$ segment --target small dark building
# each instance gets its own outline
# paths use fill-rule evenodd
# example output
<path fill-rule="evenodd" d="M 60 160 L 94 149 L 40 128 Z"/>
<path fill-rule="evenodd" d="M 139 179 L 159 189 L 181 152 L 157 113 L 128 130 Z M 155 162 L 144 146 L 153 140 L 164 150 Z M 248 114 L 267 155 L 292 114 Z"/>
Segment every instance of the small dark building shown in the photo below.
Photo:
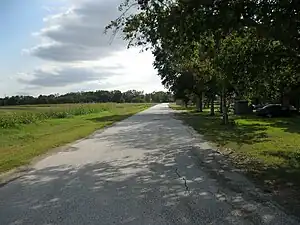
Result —
<path fill-rule="evenodd" d="M 252 110 L 250 106 L 249 107 L 249 103 L 248 100 L 236 100 L 234 106 L 234 114 L 239 115 L 249 114 L 252 113 Z"/>

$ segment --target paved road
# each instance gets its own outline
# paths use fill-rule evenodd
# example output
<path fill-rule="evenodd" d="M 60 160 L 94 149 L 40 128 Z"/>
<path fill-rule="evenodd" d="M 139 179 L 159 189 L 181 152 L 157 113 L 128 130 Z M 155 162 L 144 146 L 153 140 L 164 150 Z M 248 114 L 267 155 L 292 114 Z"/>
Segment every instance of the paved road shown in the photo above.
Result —
<path fill-rule="evenodd" d="M 93 224 L 102 225 L 119 224 L 146 225 L 218 224 L 240 224 L 298 224 L 275 207 L 267 207 L 261 202 L 250 199 L 245 200 L 242 195 L 231 190 L 227 191 L 218 180 L 202 170 L 191 151 L 195 141 L 187 127 L 172 117 L 173 111 L 165 104 L 161 104 L 134 116 L 96 134 L 91 137 L 73 144 L 68 148 L 52 155 L 36 163 L 27 175 L 0 188 L 0 225 L 86 225 Z"/>

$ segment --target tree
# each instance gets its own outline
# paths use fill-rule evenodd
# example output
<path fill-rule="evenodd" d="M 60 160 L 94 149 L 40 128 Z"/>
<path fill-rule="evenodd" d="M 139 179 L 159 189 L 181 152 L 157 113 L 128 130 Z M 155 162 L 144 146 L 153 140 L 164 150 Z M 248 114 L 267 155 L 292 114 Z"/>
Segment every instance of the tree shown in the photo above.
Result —
<path fill-rule="evenodd" d="M 290 0 L 261 1 L 257 0 L 244 1 L 240 0 L 230 0 L 226 1 L 214 0 L 141 0 L 139 1 L 125 1 L 121 8 L 124 12 L 119 18 L 108 25 L 107 29 L 113 28 L 115 32 L 122 31 L 130 46 L 143 46 L 146 50 L 150 49 L 155 57 L 154 65 L 162 79 L 162 83 L 173 91 L 176 97 L 186 98 L 192 94 L 200 95 L 204 90 L 211 101 L 211 114 L 214 114 L 214 99 L 217 94 L 221 96 L 223 108 L 223 122 L 228 123 L 228 107 L 227 102 L 228 96 L 234 96 L 238 98 L 253 98 L 257 96 L 274 101 L 289 95 L 295 96 L 299 91 L 299 7 L 296 1 Z M 135 6 L 140 9 L 134 13 L 127 15 L 128 9 Z M 182 79 L 186 74 L 191 74 L 187 82 Z"/>
<path fill-rule="evenodd" d="M 117 90 L 116 90 L 112 92 L 112 100 L 111 98 L 112 102 L 114 102 L 121 103 L 123 100 L 123 96 L 121 91 Z"/>
<path fill-rule="evenodd" d="M 0 106 L 13 105 L 41 104 L 52 104 L 75 103 L 85 103 L 100 102 L 98 103 L 107 102 L 114 102 L 118 103 L 129 102 L 127 103 L 136 102 L 166 102 L 172 99 L 172 94 L 168 92 L 156 92 L 145 94 L 143 92 L 132 90 L 123 93 L 118 90 L 111 91 L 97 90 L 98 91 L 78 92 L 73 92 L 62 95 L 56 94 L 45 95 L 41 95 L 37 97 L 29 96 L 15 96 L 0 98 Z M 160 97 L 154 97 L 158 95 Z"/>

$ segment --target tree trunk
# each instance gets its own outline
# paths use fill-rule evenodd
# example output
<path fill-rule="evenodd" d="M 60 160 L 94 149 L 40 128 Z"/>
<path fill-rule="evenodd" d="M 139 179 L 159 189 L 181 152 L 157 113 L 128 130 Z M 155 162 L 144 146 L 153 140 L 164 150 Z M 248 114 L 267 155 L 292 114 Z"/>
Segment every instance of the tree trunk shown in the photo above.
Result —
<path fill-rule="evenodd" d="M 200 99 L 197 95 L 196 100 L 196 111 L 199 112 L 200 112 Z"/>
<path fill-rule="evenodd" d="M 210 111 L 210 115 L 213 116 L 215 115 L 214 106 L 214 96 L 212 96 L 211 99 L 211 104 Z"/>
<path fill-rule="evenodd" d="M 229 120 L 228 119 L 228 107 L 226 103 L 226 97 L 224 89 L 222 92 L 223 105 L 222 103 L 223 107 L 221 108 L 223 108 L 223 112 L 222 116 L 223 124 L 226 124 L 224 125 L 228 124 Z"/>
<path fill-rule="evenodd" d="M 198 112 L 203 112 L 203 107 L 202 103 L 203 105 L 202 98 L 202 92 L 198 97 L 197 95 L 196 103 L 196 107 Z"/>
<path fill-rule="evenodd" d="M 203 92 L 201 92 L 200 97 L 200 112 L 203 112 Z"/>
<path fill-rule="evenodd" d="M 184 104 L 185 108 L 188 108 L 188 101 L 184 101 Z"/>
<path fill-rule="evenodd" d="M 220 96 L 220 113 L 223 113 L 223 92 Z"/>

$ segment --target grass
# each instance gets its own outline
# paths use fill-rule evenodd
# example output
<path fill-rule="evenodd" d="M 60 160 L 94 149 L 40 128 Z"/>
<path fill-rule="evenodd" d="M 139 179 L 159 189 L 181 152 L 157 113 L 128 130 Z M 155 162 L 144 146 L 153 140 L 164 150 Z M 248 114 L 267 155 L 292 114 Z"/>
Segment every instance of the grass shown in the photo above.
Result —
<path fill-rule="evenodd" d="M 110 103 L 106 104 L 70 104 L 54 105 L 24 106 L 4 107 L 0 107 L 0 128 L 8 128 L 17 127 L 21 124 L 30 124 L 42 121 L 48 119 L 61 118 L 65 118 L 74 116 L 83 115 L 102 112 L 110 109 L 114 105 Z"/>
<path fill-rule="evenodd" d="M 290 197 L 294 201 L 296 190 L 298 197 L 298 204 L 300 204 L 299 190 L 300 186 L 300 117 L 280 118 L 259 118 L 254 115 L 248 116 L 235 116 L 231 115 L 232 123 L 229 125 L 222 125 L 220 119 L 221 115 L 218 113 L 214 116 L 210 116 L 208 111 L 200 113 L 195 111 L 194 107 L 190 107 L 179 115 L 181 119 L 194 128 L 198 132 L 204 135 L 205 139 L 210 141 L 219 147 L 219 149 L 225 153 L 229 152 L 231 158 L 237 167 L 244 169 L 246 173 L 262 185 L 273 191 L 276 191 L 278 195 L 284 195 L 285 199 Z M 181 106 L 171 105 L 171 107 L 177 110 L 183 110 Z M 288 194 L 286 190 L 290 190 Z M 287 195 L 292 194 L 292 196 Z"/>
<path fill-rule="evenodd" d="M 73 141 L 87 136 L 97 130 L 126 118 L 151 106 L 151 104 L 110 104 L 92 104 L 76 105 L 78 104 L 35 106 L 0 107 L 0 120 L 10 121 L 11 126 L 0 127 L 0 173 L 29 163 L 33 158 L 46 152 L 52 148 L 64 145 Z M 31 121 L 25 124 L 19 119 L 24 117 Z M 46 114 L 47 116 L 42 116 Z M 60 114 L 63 116 L 58 116 Z"/>

